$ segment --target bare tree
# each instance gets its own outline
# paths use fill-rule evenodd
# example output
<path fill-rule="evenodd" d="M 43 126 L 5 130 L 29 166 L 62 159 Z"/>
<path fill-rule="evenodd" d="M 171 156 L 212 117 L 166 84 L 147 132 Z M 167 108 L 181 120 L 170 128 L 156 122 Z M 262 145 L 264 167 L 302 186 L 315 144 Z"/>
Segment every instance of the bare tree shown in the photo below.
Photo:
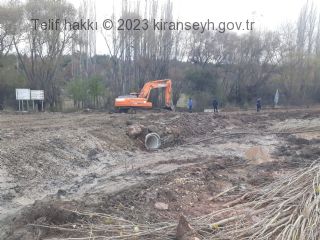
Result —
<path fill-rule="evenodd" d="M 134 3 L 123 0 L 120 18 L 129 23 L 129 29 L 126 25 L 124 30 L 118 32 L 115 27 L 111 32 L 104 32 L 104 37 L 108 51 L 111 74 L 111 85 L 114 86 L 115 94 L 124 94 L 130 91 L 138 90 L 148 80 L 168 77 L 169 73 L 170 60 L 172 59 L 173 45 L 174 45 L 172 32 L 168 30 L 164 31 L 154 31 L 151 27 L 145 30 L 137 31 L 130 27 L 131 23 L 136 19 L 148 19 L 149 23 L 159 16 L 165 21 L 171 21 L 173 17 L 172 14 L 172 4 L 170 0 L 160 8 L 157 0 L 146 1 L 143 5 L 138 1 Z M 114 12 L 111 18 L 116 24 L 116 13 Z M 143 17 L 141 13 L 142 8 L 145 9 Z"/>
<path fill-rule="evenodd" d="M 14 45 L 14 37 L 18 42 L 20 37 L 21 23 L 21 16 L 23 16 L 23 13 L 21 5 L 16 1 L 10 1 L 5 4 L 1 5 L 0 6 L 0 57 L 5 56 L 8 54 Z"/>
<path fill-rule="evenodd" d="M 34 26 L 34 22 L 29 21 L 32 19 L 39 19 L 39 22 L 45 22 L 49 19 L 66 19 L 70 21 L 74 20 L 75 10 L 72 5 L 63 0 L 56 1 L 44 0 L 45 1 L 28 0 L 25 6 L 25 18 L 24 27 L 25 31 L 23 34 L 25 40 L 24 44 L 19 44 L 14 37 L 14 45 L 24 73 L 30 84 L 30 87 L 35 88 L 44 89 L 46 93 L 46 99 L 51 107 L 56 107 L 58 102 L 61 88 L 58 82 L 60 80 L 58 77 L 63 54 L 66 54 L 71 47 L 71 40 L 74 36 L 74 31 L 71 29 L 64 29 L 61 25 L 56 29 L 47 30 L 35 29 Z"/>

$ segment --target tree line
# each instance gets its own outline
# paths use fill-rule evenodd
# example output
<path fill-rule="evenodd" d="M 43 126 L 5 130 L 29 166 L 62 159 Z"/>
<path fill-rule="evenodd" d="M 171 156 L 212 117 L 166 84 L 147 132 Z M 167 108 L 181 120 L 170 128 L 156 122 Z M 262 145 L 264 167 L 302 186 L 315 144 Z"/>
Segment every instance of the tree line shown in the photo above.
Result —
<path fill-rule="evenodd" d="M 310 104 L 320 102 L 320 15 L 313 3 L 308 0 L 301 10 L 296 22 L 286 24 L 276 30 L 264 31 L 256 29 L 245 33 L 225 32 L 206 31 L 202 33 L 198 31 L 156 31 L 149 29 L 142 31 L 127 30 L 117 31 L 115 27 L 110 31 L 77 31 L 61 28 L 51 31 L 34 30 L 30 19 L 36 18 L 42 21 L 50 19 L 66 19 L 71 22 L 81 19 L 96 20 L 96 8 L 94 0 L 83 0 L 78 8 L 65 0 L 29 0 L 24 1 L 12 0 L 0 3 L 0 107 L 15 106 L 14 89 L 24 87 L 45 90 L 47 106 L 54 110 L 60 110 L 62 101 L 67 97 L 73 99 L 76 108 L 93 107 L 111 107 L 116 96 L 138 91 L 147 80 L 169 78 L 173 80 L 173 99 L 176 104 L 182 93 L 193 97 L 199 109 L 206 107 L 211 104 L 212 98 L 218 98 L 220 103 L 245 106 L 252 103 L 258 97 L 262 97 L 263 101 L 271 104 L 277 88 L 280 92 L 280 103 L 285 104 Z M 162 19 L 166 21 L 174 21 L 172 0 L 161 4 L 157 0 L 143 1 L 134 1 L 122 0 L 120 12 L 114 11 L 111 16 L 105 16 L 116 21 L 116 19 Z M 103 36 L 106 53 L 97 55 L 96 37 L 98 33 Z"/>

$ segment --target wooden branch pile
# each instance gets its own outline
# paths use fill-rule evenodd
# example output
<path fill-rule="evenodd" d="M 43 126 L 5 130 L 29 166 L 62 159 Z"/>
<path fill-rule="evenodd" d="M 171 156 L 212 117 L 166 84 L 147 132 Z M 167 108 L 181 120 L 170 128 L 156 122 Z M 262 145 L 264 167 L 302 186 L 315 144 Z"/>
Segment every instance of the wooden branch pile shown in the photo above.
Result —
<path fill-rule="evenodd" d="M 228 205 L 236 205 L 195 220 L 196 227 L 194 228 L 205 230 L 206 225 L 209 225 L 213 232 L 205 231 L 206 239 L 280 239 L 284 240 L 293 239 L 320 239 L 320 175 L 320 164 L 307 169 L 301 170 L 254 193 L 245 195 L 241 198 Z M 221 219 L 216 222 L 215 219 Z M 229 216 L 226 218 L 222 216 Z"/>
<path fill-rule="evenodd" d="M 248 193 L 236 200 L 225 204 L 223 209 L 214 213 L 190 220 L 191 225 L 202 239 L 280 239 L 284 240 L 295 239 L 320 239 L 320 165 L 316 165 L 309 168 L 297 171 L 297 172 L 270 185 L 256 191 L 252 193 Z M 136 224 L 130 221 L 104 214 L 82 213 L 77 213 L 82 215 L 91 216 L 98 218 L 97 224 L 84 224 L 57 226 L 39 226 L 37 227 L 56 228 L 63 230 L 82 232 L 85 237 L 79 238 L 67 238 L 70 239 L 148 239 L 158 240 L 174 239 L 177 222 L 167 222 L 152 224 Z"/>

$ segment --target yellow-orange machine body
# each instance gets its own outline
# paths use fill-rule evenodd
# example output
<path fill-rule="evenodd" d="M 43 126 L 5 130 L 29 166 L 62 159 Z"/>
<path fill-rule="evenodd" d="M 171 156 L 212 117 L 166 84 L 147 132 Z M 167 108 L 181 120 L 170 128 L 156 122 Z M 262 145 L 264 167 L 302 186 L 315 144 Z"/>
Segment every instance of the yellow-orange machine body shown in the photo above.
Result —
<path fill-rule="evenodd" d="M 137 109 L 151 109 L 152 107 L 152 102 L 149 101 L 150 93 L 152 89 L 161 88 L 165 88 L 165 108 L 173 110 L 172 97 L 172 83 L 170 79 L 165 79 L 163 80 L 158 80 L 147 82 L 143 87 L 140 92 L 141 93 L 132 93 L 129 95 L 124 96 L 120 96 L 115 99 L 115 108 L 122 110 Z"/>

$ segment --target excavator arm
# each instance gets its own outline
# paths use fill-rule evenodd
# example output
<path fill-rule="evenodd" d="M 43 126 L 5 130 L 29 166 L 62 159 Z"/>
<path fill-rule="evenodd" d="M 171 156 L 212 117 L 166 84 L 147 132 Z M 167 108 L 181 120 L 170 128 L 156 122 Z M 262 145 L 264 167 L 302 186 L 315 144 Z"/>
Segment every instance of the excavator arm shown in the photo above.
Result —
<path fill-rule="evenodd" d="M 164 80 L 158 80 L 147 82 L 143 87 L 141 91 L 140 90 L 139 98 L 142 98 L 149 99 L 150 93 L 152 89 L 159 88 L 165 88 L 165 103 L 166 107 L 172 109 L 172 95 L 171 97 L 172 91 L 172 83 L 170 79 L 166 79 Z"/>

